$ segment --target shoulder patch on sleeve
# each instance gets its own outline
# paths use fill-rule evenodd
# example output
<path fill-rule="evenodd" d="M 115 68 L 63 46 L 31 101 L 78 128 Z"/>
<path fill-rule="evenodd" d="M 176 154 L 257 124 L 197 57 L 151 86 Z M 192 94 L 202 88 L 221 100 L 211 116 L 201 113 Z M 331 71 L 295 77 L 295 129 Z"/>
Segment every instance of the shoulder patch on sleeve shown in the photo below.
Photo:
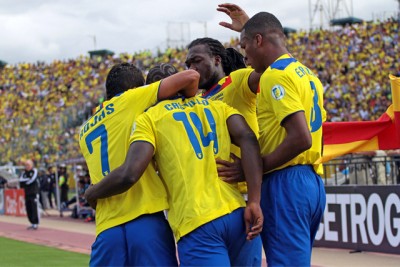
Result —
<path fill-rule="evenodd" d="M 278 84 L 279 85 L 274 85 L 271 90 L 272 97 L 277 100 L 281 100 L 284 96 L 285 95 L 285 91 L 283 87 L 284 86 L 282 86 Z"/>

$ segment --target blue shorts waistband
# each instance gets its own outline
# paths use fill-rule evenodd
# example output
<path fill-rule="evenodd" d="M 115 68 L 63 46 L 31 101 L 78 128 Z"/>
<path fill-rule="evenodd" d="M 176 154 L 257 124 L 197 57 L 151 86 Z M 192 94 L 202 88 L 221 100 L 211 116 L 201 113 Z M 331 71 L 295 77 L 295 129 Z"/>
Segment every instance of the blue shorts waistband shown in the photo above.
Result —
<path fill-rule="evenodd" d="M 263 174 L 263 180 L 267 179 L 272 176 L 283 172 L 287 172 L 293 170 L 310 170 L 314 171 L 314 170 L 313 166 L 308 164 L 307 165 L 303 165 L 299 164 L 298 165 L 294 165 L 285 167 L 281 169 L 276 170 L 268 173 Z"/>

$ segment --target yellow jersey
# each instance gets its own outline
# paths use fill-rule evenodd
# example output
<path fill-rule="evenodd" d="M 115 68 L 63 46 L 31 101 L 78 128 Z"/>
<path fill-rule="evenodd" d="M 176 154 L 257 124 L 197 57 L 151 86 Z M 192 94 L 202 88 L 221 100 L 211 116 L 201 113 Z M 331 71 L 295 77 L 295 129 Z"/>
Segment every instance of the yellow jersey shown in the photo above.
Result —
<path fill-rule="evenodd" d="M 260 78 L 260 91 L 257 97 L 257 114 L 260 131 L 259 140 L 262 155 L 266 155 L 275 150 L 278 145 L 282 143 L 286 135 L 286 131 L 281 125 L 282 121 L 288 116 L 299 111 L 304 111 L 312 138 L 312 145 L 310 149 L 302 153 L 285 164 L 275 169 L 281 169 L 285 167 L 299 164 L 306 165 L 308 164 L 313 166 L 317 173 L 322 174 L 323 170 L 322 165 L 315 163 L 322 155 L 322 124 L 326 119 L 326 112 L 323 106 L 323 87 L 320 81 L 314 73 L 308 68 L 286 53 L 280 57 L 272 64 L 267 69 Z"/>
<path fill-rule="evenodd" d="M 250 127 L 258 138 L 259 127 L 258 126 L 256 111 L 256 94 L 251 91 L 248 84 L 248 80 L 250 75 L 254 70 L 250 68 L 243 68 L 230 73 L 230 75 L 223 78 L 212 88 L 201 95 L 205 98 L 215 100 L 220 100 L 237 109 L 243 116 Z M 247 187 L 246 182 L 239 182 L 238 187 L 241 193 L 247 193 Z M 231 144 L 231 153 L 235 154 L 238 157 L 240 157 L 240 148 L 233 144 Z"/>
<path fill-rule="evenodd" d="M 81 127 L 79 137 L 79 142 L 82 153 L 87 163 L 92 183 L 96 184 L 105 176 L 124 162 L 130 144 L 129 141 L 132 130 L 132 126 L 137 116 L 141 114 L 145 109 L 153 105 L 157 102 L 157 95 L 160 82 L 129 90 L 102 103 L 95 114 Z M 157 175 L 153 164 L 150 164 L 138 183 L 124 193 L 111 197 L 98 200 L 96 211 L 96 235 L 109 228 L 128 222 L 143 214 L 148 214 L 157 212 L 168 208 L 167 198 L 165 188 Z"/>
<path fill-rule="evenodd" d="M 256 94 L 251 91 L 248 84 L 248 80 L 250 75 L 254 70 L 250 68 L 243 68 L 230 73 L 230 75 L 223 78 L 212 88 L 201 95 L 205 98 L 215 100 L 220 100 L 224 102 L 239 111 L 243 116 L 250 127 L 258 138 L 258 127 L 256 111 Z M 232 143 L 231 152 L 240 158 L 240 149 Z"/>
<path fill-rule="evenodd" d="M 155 150 L 155 159 L 162 179 L 166 187 L 169 200 L 169 207 L 168 220 L 177 240 L 202 225 L 231 212 L 237 208 L 246 206 L 244 200 L 236 186 L 227 183 L 219 179 L 215 159 L 220 158 L 228 160 L 230 156 L 230 137 L 226 122 L 229 117 L 235 114 L 240 114 L 236 110 L 220 101 L 210 101 L 199 96 L 183 99 L 167 100 L 159 103 L 138 117 L 134 132 L 131 138 L 131 142 L 144 141 L 151 143 Z"/>

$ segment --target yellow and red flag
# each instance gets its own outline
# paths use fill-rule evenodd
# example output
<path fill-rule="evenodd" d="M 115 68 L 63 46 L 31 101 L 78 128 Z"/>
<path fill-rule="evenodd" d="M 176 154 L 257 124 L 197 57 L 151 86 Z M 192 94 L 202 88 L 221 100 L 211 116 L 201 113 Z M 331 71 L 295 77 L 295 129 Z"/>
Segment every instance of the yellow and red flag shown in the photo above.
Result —
<path fill-rule="evenodd" d="M 381 117 L 375 121 L 334 122 L 325 122 L 323 125 L 323 130 L 324 148 L 322 162 L 326 162 L 332 159 L 349 153 L 370 151 L 379 150 L 388 150 L 400 148 L 400 78 L 393 75 L 388 75 L 391 81 L 392 95 L 392 101 L 393 103 Z"/>

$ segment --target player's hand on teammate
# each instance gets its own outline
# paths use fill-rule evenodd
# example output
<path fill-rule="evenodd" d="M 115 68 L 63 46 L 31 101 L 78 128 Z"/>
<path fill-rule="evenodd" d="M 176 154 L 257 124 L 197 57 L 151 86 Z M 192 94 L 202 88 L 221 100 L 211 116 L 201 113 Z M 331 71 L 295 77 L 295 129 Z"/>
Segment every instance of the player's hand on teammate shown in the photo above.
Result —
<path fill-rule="evenodd" d="M 94 190 L 93 185 L 90 185 L 86 190 L 84 194 L 85 199 L 86 199 L 90 206 L 91 207 L 94 209 L 96 209 L 97 203 L 97 199 L 95 198 L 93 198 L 93 192 Z"/>
<path fill-rule="evenodd" d="M 264 219 L 262 211 L 259 203 L 252 202 L 248 202 L 246 207 L 245 209 L 244 218 L 246 227 L 247 239 L 248 240 L 252 240 L 260 234 L 263 228 L 263 223 Z"/>
<path fill-rule="evenodd" d="M 231 23 L 225 22 L 220 22 L 219 25 L 230 29 L 239 32 L 241 31 L 245 23 L 249 20 L 249 16 L 247 15 L 245 11 L 238 6 L 234 4 L 229 3 L 225 3 L 223 4 L 219 4 L 217 10 L 226 14 L 230 17 L 232 21 Z"/>
<path fill-rule="evenodd" d="M 235 155 L 231 153 L 231 155 L 230 155 L 233 160 L 233 162 L 226 161 L 221 159 L 216 159 L 216 163 L 220 166 L 217 169 L 219 177 L 224 181 L 228 183 L 235 183 L 245 181 L 244 174 L 242 169 L 241 162 L 240 158 Z"/>

